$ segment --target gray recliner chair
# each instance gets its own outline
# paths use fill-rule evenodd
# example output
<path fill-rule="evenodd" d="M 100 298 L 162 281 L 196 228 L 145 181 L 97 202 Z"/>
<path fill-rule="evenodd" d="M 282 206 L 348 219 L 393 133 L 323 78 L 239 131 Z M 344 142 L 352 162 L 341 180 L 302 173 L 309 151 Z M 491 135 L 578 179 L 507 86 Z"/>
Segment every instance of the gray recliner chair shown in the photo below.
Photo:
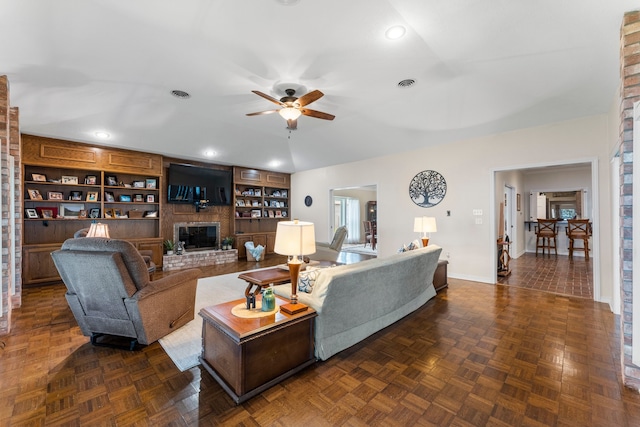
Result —
<path fill-rule="evenodd" d="M 73 238 L 65 241 L 60 249 L 51 254 L 58 271 L 67 288 L 66 298 L 83 334 L 90 337 L 92 344 L 99 345 L 97 339 L 104 335 L 116 336 L 129 338 L 129 349 L 133 350 L 137 343 L 148 345 L 194 319 L 196 286 L 201 270 L 191 268 L 155 281 L 150 280 L 147 266 L 142 256 L 129 241 L 105 238 Z"/>
<path fill-rule="evenodd" d="M 340 252 L 344 241 L 348 234 L 347 228 L 344 225 L 337 228 L 331 243 L 320 242 L 316 242 L 316 252 L 308 257 L 312 260 L 325 261 L 336 262 Z"/>

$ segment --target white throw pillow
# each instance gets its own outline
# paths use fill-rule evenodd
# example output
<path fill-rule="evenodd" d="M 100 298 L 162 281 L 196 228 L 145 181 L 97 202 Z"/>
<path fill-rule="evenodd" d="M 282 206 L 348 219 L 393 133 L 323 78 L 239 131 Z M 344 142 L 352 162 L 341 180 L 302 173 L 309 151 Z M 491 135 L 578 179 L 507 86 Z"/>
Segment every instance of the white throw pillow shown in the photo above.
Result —
<path fill-rule="evenodd" d="M 318 277 L 322 269 L 314 269 L 308 268 L 304 271 L 299 273 L 298 282 L 298 289 L 300 292 L 311 293 Z"/>

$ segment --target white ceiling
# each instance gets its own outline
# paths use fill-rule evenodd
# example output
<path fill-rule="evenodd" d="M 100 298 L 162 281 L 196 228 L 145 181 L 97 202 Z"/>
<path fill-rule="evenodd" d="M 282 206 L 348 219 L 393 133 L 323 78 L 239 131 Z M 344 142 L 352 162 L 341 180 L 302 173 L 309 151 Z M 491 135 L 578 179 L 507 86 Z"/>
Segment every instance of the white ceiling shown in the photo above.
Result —
<path fill-rule="evenodd" d="M 19 107 L 22 133 L 96 143 L 95 131 L 104 130 L 112 135 L 104 144 L 188 159 L 293 172 L 385 155 L 394 152 L 606 112 L 613 105 L 619 81 L 619 34 L 624 12 L 638 8 L 638 2 L 629 0 L 336 0 L 301 0 L 290 6 L 283 0 L 0 0 L 0 40 L 0 74 L 7 74 L 11 85 L 11 105 Z M 247 117 L 246 113 L 273 109 L 276 105 L 250 92 L 256 89 L 280 99 L 289 83 L 306 91 L 319 89 L 326 95 L 308 107 L 337 116 L 333 122 L 301 116 L 297 131 L 289 132 L 283 119 L 276 114 Z M 408 30 L 401 40 L 387 40 L 383 33 L 391 25 L 403 25 Z M 169 92 L 176 89 L 192 94 L 188 101 L 173 97 Z M 397 82 L 410 77 L 418 82 L 410 88 L 397 88 Z M 216 156 L 207 160 L 202 152 L 214 149 Z"/>

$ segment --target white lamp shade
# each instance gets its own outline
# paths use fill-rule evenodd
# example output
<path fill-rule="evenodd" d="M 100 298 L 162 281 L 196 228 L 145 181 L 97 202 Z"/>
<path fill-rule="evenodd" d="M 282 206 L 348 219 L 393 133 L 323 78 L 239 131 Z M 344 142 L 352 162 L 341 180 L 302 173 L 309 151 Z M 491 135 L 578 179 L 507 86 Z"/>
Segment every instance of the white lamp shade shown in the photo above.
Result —
<path fill-rule="evenodd" d="M 315 253 L 315 237 L 314 224 L 310 222 L 292 221 L 279 221 L 277 226 L 274 250 L 277 254 L 292 256 L 309 255 Z"/>
<path fill-rule="evenodd" d="M 291 107 L 285 107 L 277 111 L 285 120 L 289 120 L 296 119 L 301 115 L 301 111 L 299 109 Z"/>
<path fill-rule="evenodd" d="M 423 216 L 425 217 L 416 217 L 414 220 L 414 232 L 426 233 L 435 232 L 437 231 L 436 221 L 435 217 L 429 217 Z"/>
<path fill-rule="evenodd" d="M 110 238 L 108 226 L 107 224 L 97 223 L 91 223 L 88 231 L 86 237 L 103 237 Z"/>

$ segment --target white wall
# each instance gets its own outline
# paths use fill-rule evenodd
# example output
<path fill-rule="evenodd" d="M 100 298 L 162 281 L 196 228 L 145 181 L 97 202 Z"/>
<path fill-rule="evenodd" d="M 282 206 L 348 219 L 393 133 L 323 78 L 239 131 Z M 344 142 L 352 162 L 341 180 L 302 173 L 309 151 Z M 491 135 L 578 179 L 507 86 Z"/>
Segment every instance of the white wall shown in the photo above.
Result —
<path fill-rule="evenodd" d="M 450 254 L 448 273 L 452 277 L 495 284 L 496 266 L 495 205 L 494 170 L 507 169 L 518 169 L 541 164 L 598 160 L 597 180 L 601 200 L 609 200 L 609 157 L 611 132 L 608 126 L 609 115 L 600 115 L 538 127 L 429 147 L 411 152 L 296 173 L 292 177 L 292 211 L 299 219 L 315 222 L 317 236 L 326 236 L 329 223 L 329 189 L 376 184 L 378 189 L 378 256 L 387 256 L 396 252 L 399 246 L 418 237 L 412 230 L 414 217 L 426 214 L 437 218 L 438 232 L 431 236 L 432 243 L 443 246 L 443 254 Z M 414 204 L 408 196 L 408 185 L 414 175 L 423 170 L 437 170 L 447 181 L 447 194 L 441 203 L 432 208 L 425 209 Z M 593 245 L 600 245 L 601 264 L 609 266 L 607 270 L 594 269 L 607 278 L 611 278 L 611 235 L 605 231 Z M 611 220 L 609 203 L 593 201 L 599 212 L 599 221 L 609 224 Z M 476 224 L 476 217 L 472 215 L 474 208 L 483 210 L 482 224 Z M 602 290 L 605 300 L 611 295 L 610 285 L 605 279 Z M 315 201 L 311 207 L 304 207 L 305 195 L 311 195 Z"/>

